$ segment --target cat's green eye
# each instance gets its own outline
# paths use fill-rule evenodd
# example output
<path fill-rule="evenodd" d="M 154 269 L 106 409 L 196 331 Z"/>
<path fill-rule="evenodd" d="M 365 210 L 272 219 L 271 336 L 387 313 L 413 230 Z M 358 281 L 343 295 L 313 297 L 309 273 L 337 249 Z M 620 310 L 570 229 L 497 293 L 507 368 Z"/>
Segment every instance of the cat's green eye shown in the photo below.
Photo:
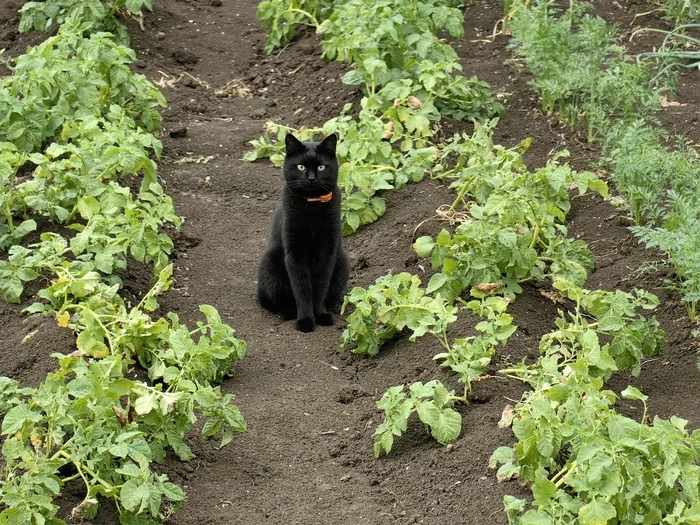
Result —
<path fill-rule="evenodd" d="M 325 165 L 319 165 L 317 168 L 318 171 L 324 171 L 326 167 Z"/>
<path fill-rule="evenodd" d="M 306 170 L 306 166 L 299 164 L 298 166 L 297 164 L 297 169 L 300 171 L 304 171 Z"/>

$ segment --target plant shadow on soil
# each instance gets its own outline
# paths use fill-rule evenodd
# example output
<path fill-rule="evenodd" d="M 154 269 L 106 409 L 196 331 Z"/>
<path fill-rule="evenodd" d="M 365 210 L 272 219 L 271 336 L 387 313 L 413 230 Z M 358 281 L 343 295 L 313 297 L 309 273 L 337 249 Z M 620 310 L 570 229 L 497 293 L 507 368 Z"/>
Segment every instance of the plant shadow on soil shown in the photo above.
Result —
<path fill-rule="evenodd" d="M 198 458 L 187 464 L 172 459 L 162 469 L 187 491 L 188 501 L 167 523 L 204 525 L 237 523 L 372 524 L 397 523 L 504 524 L 503 494 L 525 497 L 530 493 L 515 482 L 498 483 L 487 459 L 497 447 L 513 443 L 512 432 L 497 427 L 504 405 L 520 398 L 525 387 L 513 380 L 491 379 L 476 383 L 471 405 L 458 408 L 464 418 L 462 433 L 452 448 L 441 447 L 428 437 L 419 421 L 413 421 L 390 455 L 374 460 L 371 435 L 382 419 L 374 403 L 389 386 L 438 378 L 454 389 L 460 388 L 432 360 L 439 343 L 427 337 L 415 343 L 401 338 L 372 359 L 337 351 L 343 320 L 306 335 L 255 305 L 255 270 L 281 186 L 281 173 L 267 161 L 252 164 L 241 161 L 250 141 L 260 135 L 267 119 L 294 126 L 316 126 L 337 115 L 346 102 L 358 102 L 362 94 L 340 82 L 346 66 L 321 61 L 318 37 L 304 29 L 290 46 L 267 57 L 262 53 L 265 35 L 255 18 L 256 1 L 175 0 L 155 3 L 155 12 L 146 16 L 143 33 L 134 21 L 127 20 L 138 59 L 134 69 L 161 85 L 169 105 L 164 111 L 164 154 L 158 172 L 185 223 L 175 238 L 175 287 L 160 300 L 163 311 L 174 311 L 189 325 L 200 319 L 198 304 L 212 304 L 249 344 L 249 352 L 222 390 L 234 393 L 250 429 L 223 449 L 193 433 L 190 442 Z M 650 396 L 649 413 L 690 419 L 690 428 L 700 427 L 700 408 L 694 398 L 700 384 L 690 327 L 677 295 L 662 286 L 671 273 L 658 253 L 643 250 L 629 234 L 624 212 L 595 197 L 574 198 L 569 234 L 587 241 L 596 255 L 597 270 L 589 277 L 588 288 L 644 288 L 658 294 L 662 302 L 656 313 L 669 339 L 663 356 L 644 362 L 640 378 L 618 373 L 608 385 L 617 393 L 631 383 Z M 466 71 L 490 83 L 508 109 L 496 132 L 495 142 L 511 147 L 530 135 L 534 141 L 526 159 L 532 169 L 544 164 L 550 152 L 569 147 L 573 167 L 585 170 L 598 154 L 553 118 L 542 113 L 522 67 L 510 60 L 506 37 L 488 38 L 501 14 L 500 2 L 491 0 L 466 7 L 465 38 L 455 45 Z M 415 272 L 427 283 L 430 262 L 418 259 L 410 246 L 415 236 L 439 232 L 440 222 L 422 222 L 454 197 L 440 182 L 427 180 L 386 194 L 387 215 L 345 240 L 354 265 L 349 286 L 366 286 L 390 270 Z M 73 337 L 50 319 L 27 319 L 20 310 L 34 300 L 27 296 L 23 305 L 0 304 L 4 327 L 0 337 L 4 374 L 34 386 L 55 366 L 50 353 L 72 351 Z M 537 354 L 539 338 L 553 327 L 557 306 L 540 294 L 540 286 L 529 285 L 510 308 L 519 329 L 495 358 L 489 372 Z M 684 132 L 694 141 L 692 116 L 700 110 L 700 95 L 690 88 L 692 73 L 684 73 L 678 85 L 684 111 L 661 116 L 673 132 Z M 41 37 L 16 34 L 20 0 L 9 0 L 0 10 L 0 46 L 15 56 Z M 622 22 L 626 32 L 635 12 L 648 10 L 647 3 L 630 1 L 624 10 L 614 1 L 593 2 L 601 16 Z M 137 267 L 124 276 L 130 294 L 138 296 L 148 290 L 149 269 Z M 451 329 L 451 336 L 473 333 L 474 320 L 465 313 Z M 64 520 L 81 497 L 79 484 L 67 487 Z M 640 417 L 642 408 L 624 400 L 618 408 L 627 416 Z M 464 123 L 449 121 L 443 124 L 444 134 L 470 129 Z M 110 508 L 105 506 L 94 523 L 117 523 Z M 219 90 L 235 79 L 251 93 Z M 648 18 L 643 23 L 665 25 L 663 21 Z"/>

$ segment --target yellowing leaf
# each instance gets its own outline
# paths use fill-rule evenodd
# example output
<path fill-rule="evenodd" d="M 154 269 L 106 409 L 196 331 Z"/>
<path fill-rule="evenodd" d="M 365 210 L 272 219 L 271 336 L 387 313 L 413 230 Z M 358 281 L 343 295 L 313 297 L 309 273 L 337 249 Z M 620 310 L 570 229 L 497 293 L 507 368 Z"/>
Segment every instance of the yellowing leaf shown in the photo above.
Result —
<path fill-rule="evenodd" d="M 70 320 L 70 314 L 68 311 L 64 311 L 58 315 L 56 316 L 58 326 L 61 327 L 68 327 Z"/>

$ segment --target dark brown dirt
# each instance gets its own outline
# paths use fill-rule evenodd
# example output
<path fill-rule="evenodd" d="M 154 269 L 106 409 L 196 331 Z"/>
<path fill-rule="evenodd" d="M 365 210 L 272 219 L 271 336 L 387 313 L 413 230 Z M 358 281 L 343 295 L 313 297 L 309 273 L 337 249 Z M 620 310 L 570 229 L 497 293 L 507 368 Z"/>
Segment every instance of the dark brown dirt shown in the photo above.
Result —
<path fill-rule="evenodd" d="M 503 494 L 525 497 L 529 492 L 514 482 L 498 483 L 486 462 L 496 447 L 513 443 L 512 431 L 496 427 L 505 405 L 520 397 L 524 386 L 512 381 L 494 378 L 476 384 L 472 405 L 459 407 L 464 419 L 462 434 L 452 448 L 439 447 L 415 420 L 387 458 L 373 459 L 371 435 L 382 419 L 374 403 L 389 386 L 437 378 L 456 388 L 431 359 L 438 350 L 436 342 L 426 338 L 414 344 L 402 338 L 371 360 L 337 352 L 343 322 L 307 335 L 259 308 L 254 301 L 256 265 L 280 190 L 281 174 L 267 162 L 247 163 L 241 160 L 249 141 L 259 136 L 267 119 L 295 126 L 316 126 L 335 116 L 346 102 L 358 102 L 359 92 L 341 83 L 344 66 L 322 62 L 316 35 L 304 29 L 290 46 L 267 57 L 262 53 L 265 35 L 255 19 L 256 1 L 171 0 L 154 2 L 155 12 L 145 18 L 145 33 L 129 21 L 132 43 L 138 55 L 136 70 L 162 85 L 170 106 L 163 112 L 165 150 L 159 173 L 185 223 L 175 242 L 176 287 L 161 300 L 163 309 L 177 312 L 186 323 L 198 321 L 198 304 L 212 304 L 249 344 L 249 353 L 222 389 L 234 393 L 250 429 L 222 451 L 193 435 L 190 441 L 198 458 L 187 465 L 173 460 L 163 469 L 189 493 L 184 507 L 168 522 L 175 524 L 387 524 L 391 523 L 504 524 Z M 624 213 L 598 198 L 575 198 L 570 233 L 587 241 L 596 255 L 597 268 L 587 286 L 606 289 L 643 287 L 659 295 L 663 303 L 656 313 L 669 339 L 663 356 L 644 362 L 639 379 L 617 374 L 609 385 L 617 392 L 632 383 L 650 396 L 650 413 L 687 418 L 692 428 L 700 428 L 700 408 L 696 399 L 700 378 L 689 324 L 677 295 L 662 286 L 671 273 L 659 254 L 641 249 L 626 228 Z M 495 140 L 511 147 L 530 135 L 535 140 L 527 158 L 532 168 L 542 165 L 550 152 L 568 147 L 574 167 L 584 170 L 598 153 L 541 110 L 522 67 L 510 60 L 506 37 L 488 38 L 501 13 L 500 1 L 478 1 L 466 8 L 465 38 L 456 45 L 466 73 L 486 80 L 508 108 Z M 389 211 L 377 222 L 345 240 L 353 262 L 350 286 L 366 286 L 390 270 L 426 274 L 430 262 L 418 260 L 411 247 L 413 237 L 440 227 L 433 220 L 413 230 L 453 196 L 439 182 L 429 180 L 385 195 Z M 73 337 L 47 319 L 25 319 L 19 306 L 0 304 L 3 323 L 0 346 L 4 356 L 1 373 L 36 385 L 54 365 L 51 352 L 70 352 Z M 537 353 L 539 337 L 552 328 L 557 306 L 542 296 L 537 286 L 528 286 L 511 308 L 519 329 L 495 360 L 491 371 Z M 662 117 L 672 130 L 699 139 L 695 124 L 700 106 L 696 72 L 684 73 L 679 84 L 680 101 L 688 106 Z M 5 0 L 0 7 L 0 46 L 17 55 L 35 36 L 16 36 L 18 0 Z M 605 1 L 594 3 L 599 13 L 628 31 L 634 13 L 650 9 L 643 1 Z M 149 276 L 138 269 L 127 274 L 129 293 L 144 293 Z M 216 92 L 234 80 L 252 96 L 217 96 Z M 475 321 L 465 314 L 451 329 L 453 335 L 471 333 Z M 624 402 L 619 409 L 630 415 L 639 415 L 639 407 Z M 107 508 L 94 523 L 116 523 Z M 662 21 L 647 16 L 636 24 L 663 25 Z M 446 129 L 467 129 L 462 123 L 446 122 Z"/>

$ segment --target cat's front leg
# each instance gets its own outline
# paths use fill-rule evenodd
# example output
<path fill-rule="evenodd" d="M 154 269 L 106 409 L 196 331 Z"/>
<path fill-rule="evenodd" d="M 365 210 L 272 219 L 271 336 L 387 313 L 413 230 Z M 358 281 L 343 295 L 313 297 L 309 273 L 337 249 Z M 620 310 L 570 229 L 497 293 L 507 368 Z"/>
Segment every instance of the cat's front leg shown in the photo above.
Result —
<path fill-rule="evenodd" d="M 285 258 L 285 262 L 291 285 L 296 303 L 297 309 L 296 329 L 303 332 L 309 332 L 314 331 L 316 322 L 315 322 L 313 302 L 313 292 L 308 262 L 289 254 Z"/>
<path fill-rule="evenodd" d="M 323 313 L 315 313 L 315 321 L 317 325 L 324 326 L 330 326 L 334 324 L 333 314 L 328 312 Z"/>
<path fill-rule="evenodd" d="M 334 324 L 333 314 L 329 312 L 327 305 L 327 301 L 333 273 L 333 264 L 329 264 L 328 261 L 334 261 L 336 258 L 337 249 L 331 249 L 325 253 L 322 259 L 323 263 L 317 264 L 316 272 L 312 279 L 314 315 L 316 324 L 323 326 L 330 326 Z"/>
<path fill-rule="evenodd" d="M 325 298 L 328 294 L 328 286 L 324 286 L 319 290 L 314 289 L 314 315 L 316 324 L 323 326 L 330 326 L 334 324 L 333 314 L 327 310 Z"/>

